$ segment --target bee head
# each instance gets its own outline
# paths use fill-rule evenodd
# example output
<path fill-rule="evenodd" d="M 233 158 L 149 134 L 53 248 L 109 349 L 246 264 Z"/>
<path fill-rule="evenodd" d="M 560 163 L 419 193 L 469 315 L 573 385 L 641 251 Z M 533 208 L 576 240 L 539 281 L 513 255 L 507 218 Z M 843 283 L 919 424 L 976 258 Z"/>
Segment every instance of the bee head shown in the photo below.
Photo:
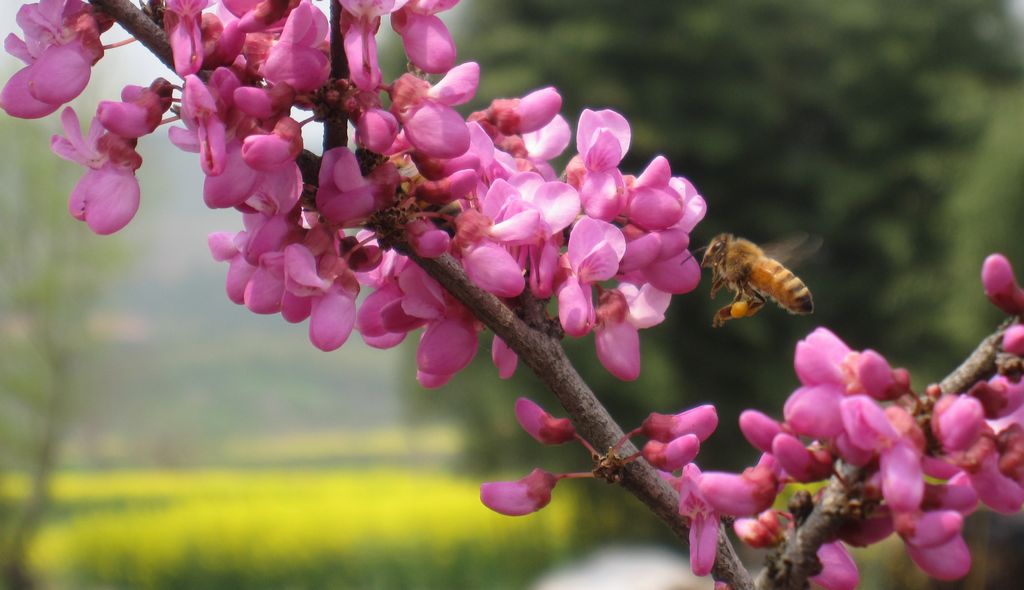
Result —
<path fill-rule="evenodd" d="M 702 267 L 711 267 L 722 262 L 724 259 L 729 243 L 734 237 L 730 234 L 723 233 L 714 237 L 705 248 L 705 252 L 701 264 Z"/>

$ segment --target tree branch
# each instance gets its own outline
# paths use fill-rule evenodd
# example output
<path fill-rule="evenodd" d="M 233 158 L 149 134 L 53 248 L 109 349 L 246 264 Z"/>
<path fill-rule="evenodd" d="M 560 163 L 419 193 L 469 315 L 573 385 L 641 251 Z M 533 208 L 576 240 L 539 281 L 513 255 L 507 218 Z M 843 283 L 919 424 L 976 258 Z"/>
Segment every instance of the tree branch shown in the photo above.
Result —
<path fill-rule="evenodd" d="M 330 0 L 330 52 L 331 72 L 329 84 L 332 84 L 349 76 L 348 63 L 344 50 L 341 26 L 342 8 L 339 0 Z M 327 118 L 324 122 L 324 138 L 323 147 L 325 152 L 332 148 L 346 145 L 348 131 L 346 118 L 341 113 L 329 112 Z"/>
<path fill-rule="evenodd" d="M 88 0 L 90 4 L 112 17 L 129 33 L 148 49 L 165 65 L 174 71 L 172 50 L 163 29 L 147 14 L 127 0 Z"/>
<path fill-rule="evenodd" d="M 457 261 L 448 254 L 435 259 L 423 259 L 409 252 L 410 257 L 449 292 L 467 307 L 514 351 L 547 386 L 570 416 L 578 432 L 597 449 L 609 448 L 622 438 L 623 432 L 572 365 L 559 341 L 543 331 L 530 327 L 497 298 L 473 284 Z M 627 464 L 621 485 L 641 501 L 688 547 L 688 529 L 678 511 L 678 495 L 646 461 L 634 461 Z M 718 553 L 713 571 L 714 578 L 727 582 L 735 590 L 753 589 L 752 580 L 737 556 L 724 530 L 719 528 Z M 636 452 L 635 446 L 628 442 L 622 446 L 622 454 L 627 456 Z"/>
<path fill-rule="evenodd" d="M 842 478 L 832 476 L 823 494 L 806 520 L 788 536 L 785 542 L 773 556 L 769 557 L 767 566 L 757 578 L 757 589 L 762 590 L 804 590 L 808 578 L 816 574 L 819 567 L 816 553 L 822 544 L 832 540 L 840 527 L 855 518 L 849 509 L 850 501 L 858 495 L 862 476 L 859 470 L 844 464 Z M 981 342 L 965 361 L 940 382 L 940 388 L 943 393 L 953 394 L 963 392 L 976 382 L 991 377 L 996 371 L 996 361 L 1004 331 L 1015 322 L 1017 318 L 1009 318 Z"/>
<path fill-rule="evenodd" d="M 623 437 L 623 432 L 569 361 L 559 340 L 544 332 L 531 328 L 495 297 L 472 284 L 458 262 L 448 254 L 437 259 L 422 259 L 410 253 L 410 257 L 497 334 L 545 383 L 569 414 L 577 430 L 597 449 L 610 448 Z M 637 460 L 626 464 L 621 485 L 647 506 L 687 547 L 689 530 L 678 511 L 678 493 L 644 461 Z M 172 53 L 164 31 L 144 12 L 125 0 L 89 0 L 93 5 L 110 15 L 164 63 L 173 69 Z M 753 581 L 737 555 L 724 529 L 720 526 L 717 557 L 713 570 L 714 577 L 729 584 L 733 590 L 752 590 Z M 340 14 L 333 12 L 340 6 L 337 0 L 332 0 L 331 31 L 332 77 L 347 77 L 347 65 L 341 45 Z M 305 150 L 298 159 L 305 183 L 316 183 L 320 158 Z M 325 132 L 325 148 L 344 145 L 344 140 L 332 135 L 329 123 Z M 636 453 L 637 448 L 628 441 L 621 448 L 622 456 Z"/>

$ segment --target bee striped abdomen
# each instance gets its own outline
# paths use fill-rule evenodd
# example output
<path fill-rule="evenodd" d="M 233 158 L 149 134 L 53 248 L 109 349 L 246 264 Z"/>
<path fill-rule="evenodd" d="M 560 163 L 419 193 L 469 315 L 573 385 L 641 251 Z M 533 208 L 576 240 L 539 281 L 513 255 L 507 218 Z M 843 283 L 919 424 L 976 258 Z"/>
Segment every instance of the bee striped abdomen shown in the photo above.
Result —
<path fill-rule="evenodd" d="M 813 301 L 810 291 L 803 282 L 791 271 L 774 259 L 765 257 L 761 261 L 760 267 L 751 275 L 751 281 L 757 288 L 777 301 L 780 306 L 794 314 L 807 314 L 813 312 Z"/>

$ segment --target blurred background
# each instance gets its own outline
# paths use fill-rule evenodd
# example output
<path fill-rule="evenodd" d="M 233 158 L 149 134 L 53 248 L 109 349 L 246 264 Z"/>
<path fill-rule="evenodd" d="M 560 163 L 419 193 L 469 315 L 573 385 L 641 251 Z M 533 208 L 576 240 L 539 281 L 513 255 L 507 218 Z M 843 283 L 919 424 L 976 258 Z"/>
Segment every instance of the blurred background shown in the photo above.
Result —
<path fill-rule="evenodd" d="M 411 346 L 371 351 L 355 337 L 339 351 L 325 355 L 308 343 L 304 328 L 232 305 L 222 291 L 226 267 L 208 256 L 206 234 L 240 229 L 239 215 L 204 208 L 195 157 L 172 148 L 162 131 L 141 141 L 143 202 L 135 221 L 113 237 L 96 237 L 66 214 L 66 199 L 80 171 L 47 152 L 49 136 L 59 131 L 56 117 L 30 123 L 0 117 L 0 376 L 0 587 L 181 589 L 264 588 L 632 588 L 618 579 L 662 571 L 674 584 L 650 588 L 688 588 L 686 556 L 657 521 L 619 489 L 584 481 L 563 481 L 548 509 L 516 520 L 487 512 L 476 499 L 480 480 L 519 478 L 535 466 L 572 471 L 588 464 L 581 448 L 541 448 L 517 427 L 511 407 L 524 394 L 554 410 L 555 403 L 529 374 L 499 382 L 484 339 L 477 363 L 442 390 L 424 391 L 415 384 Z M 613 108 L 630 119 L 634 140 L 622 170 L 637 172 L 659 153 L 702 191 L 710 210 L 692 236 L 700 244 L 725 230 L 765 243 L 801 233 L 821 237 L 821 250 L 796 269 L 815 295 L 815 315 L 795 318 L 773 307 L 753 318 L 711 331 L 707 284 L 674 301 L 665 324 L 645 332 L 643 376 L 629 384 L 612 379 L 596 361 L 591 338 L 568 343 L 580 370 L 623 425 L 637 424 L 649 411 L 674 412 L 706 401 L 718 404 L 722 425 L 701 452 L 702 467 L 737 470 L 757 458 L 738 432 L 736 416 L 746 406 L 777 413 L 796 383 L 792 368 L 793 344 L 819 324 L 829 327 L 855 348 L 874 348 L 911 371 L 918 388 L 945 376 L 1001 318 L 983 298 L 978 277 L 983 256 L 996 249 L 1024 265 L 1018 224 L 1024 219 L 1024 3 L 1005 0 L 932 0 L 833 2 L 814 0 L 693 0 L 677 3 L 466 0 L 446 17 L 463 59 L 482 63 L 480 97 L 515 96 L 553 84 L 566 100 L 563 113 L 573 124 L 581 108 Z M 864 588 L 1015 588 L 1014 553 L 1024 536 L 1011 520 L 978 513 L 967 535 L 976 549 L 976 565 L 965 581 L 931 584 L 911 565 L 896 541 L 858 553 Z M 84 118 L 125 84 L 172 76 L 138 46 L 108 51 L 76 106 Z M 0 6 L 0 32 L 15 32 L 16 1 Z M 392 77 L 405 66 L 392 44 L 386 74 Z M 0 68 L 5 80 L 20 64 L 4 54 Z"/>

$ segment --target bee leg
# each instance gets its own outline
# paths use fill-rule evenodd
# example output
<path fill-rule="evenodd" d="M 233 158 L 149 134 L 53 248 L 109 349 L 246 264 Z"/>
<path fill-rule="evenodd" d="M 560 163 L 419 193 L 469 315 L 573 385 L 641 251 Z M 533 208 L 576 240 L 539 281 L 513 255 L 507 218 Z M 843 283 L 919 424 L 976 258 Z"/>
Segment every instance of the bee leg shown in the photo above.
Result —
<path fill-rule="evenodd" d="M 712 323 L 712 327 L 716 328 L 724 325 L 726 321 L 733 319 L 732 312 L 732 305 L 731 303 L 719 309 L 713 317 Z"/>
<path fill-rule="evenodd" d="M 748 307 L 744 317 L 749 317 L 755 315 L 760 309 L 764 307 L 766 300 L 764 297 L 758 296 L 755 298 L 748 301 Z"/>
<path fill-rule="evenodd" d="M 715 276 L 713 280 L 710 292 L 710 298 L 713 299 L 716 297 L 717 293 L 722 287 L 724 284 L 724 279 L 720 276 Z"/>

